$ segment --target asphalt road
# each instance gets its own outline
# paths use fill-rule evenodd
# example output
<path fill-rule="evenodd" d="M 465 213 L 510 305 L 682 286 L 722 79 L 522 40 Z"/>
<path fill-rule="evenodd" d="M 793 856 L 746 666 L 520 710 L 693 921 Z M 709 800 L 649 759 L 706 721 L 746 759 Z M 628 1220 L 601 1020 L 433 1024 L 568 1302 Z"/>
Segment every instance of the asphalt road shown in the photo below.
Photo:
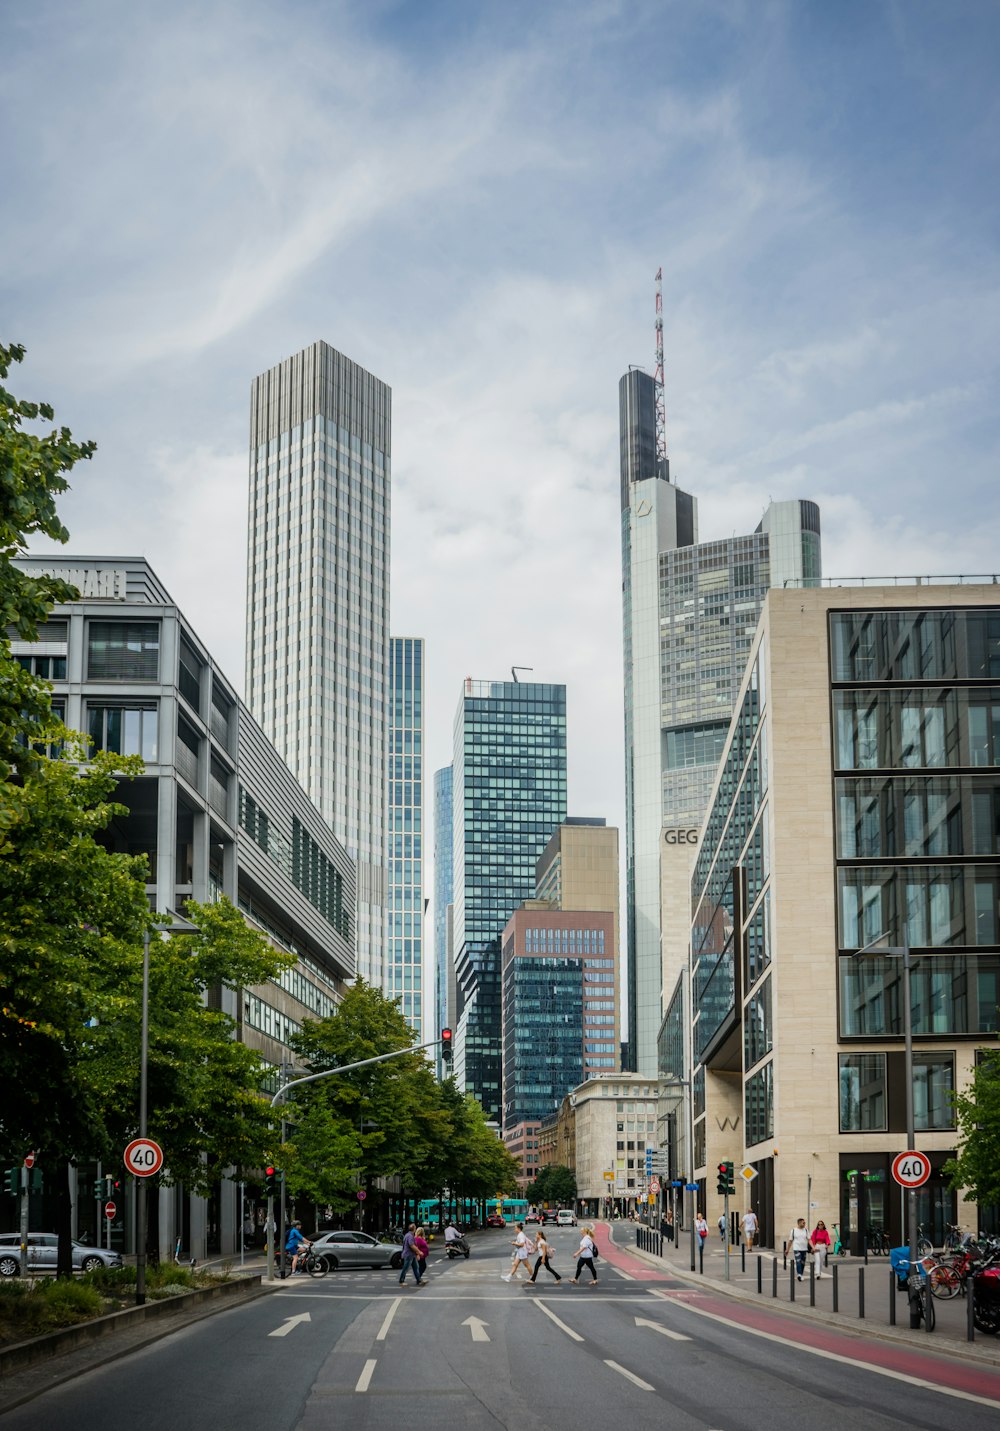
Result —
<path fill-rule="evenodd" d="M 573 1230 L 552 1232 L 564 1283 L 527 1290 L 499 1278 L 508 1265 L 508 1232 L 480 1234 L 470 1260 L 450 1262 L 432 1252 L 428 1287 L 401 1286 L 391 1270 L 342 1272 L 318 1281 L 299 1277 L 272 1295 L 220 1314 L 46 1393 L 3 1417 L 3 1431 L 78 1431 L 82 1427 L 136 1431 L 325 1431 L 333 1425 L 360 1431 L 615 1431 L 803 1431 L 884 1431 L 901 1427 L 996 1431 L 1000 1409 L 1000 1373 L 892 1348 L 875 1348 L 835 1332 L 801 1328 L 779 1313 L 740 1306 L 678 1283 L 615 1250 L 600 1262 L 598 1286 L 568 1286 L 577 1240 Z"/>

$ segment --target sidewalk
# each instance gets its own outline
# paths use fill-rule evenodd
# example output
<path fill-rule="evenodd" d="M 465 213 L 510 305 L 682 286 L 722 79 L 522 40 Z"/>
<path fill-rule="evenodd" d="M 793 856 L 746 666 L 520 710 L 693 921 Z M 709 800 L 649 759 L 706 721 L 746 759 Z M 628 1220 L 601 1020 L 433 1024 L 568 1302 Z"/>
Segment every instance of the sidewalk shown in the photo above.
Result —
<path fill-rule="evenodd" d="M 691 1272 L 688 1236 L 682 1232 L 680 1249 L 664 1242 L 665 1257 L 637 1248 L 635 1224 L 616 1222 L 608 1228 L 615 1248 L 664 1275 L 751 1304 L 792 1315 L 845 1332 L 959 1358 L 995 1368 L 1000 1366 L 1000 1339 L 976 1332 L 974 1342 L 967 1342 L 967 1298 L 959 1297 L 949 1300 L 934 1299 L 936 1322 L 934 1333 L 910 1329 L 908 1302 L 904 1293 L 897 1292 L 887 1257 L 870 1258 L 866 1267 L 862 1258 L 838 1258 L 836 1282 L 838 1310 L 833 1309 L 835 1280 L 830 1269 L 812 1283 L 815 1305 L 811 1307 L 809 1270 L 800 1284 L 778 1254 L 764 1248 L 747 1256 L 744 1272 L 738 1246 L 730 1254 L 730 1280 L 725 1279 L 725 1253 L 717 1238 L 706 1242 L 703 1273 Z M 890 1307 L 895 1304 L 896 1325 L 890 1323 Z M 860 1316 L 862 1283 L 864 1317 Z M 774 1293 L 775 1263 L 777 1267 L 776 1297 Z M 758 1290 L 758 1258 L 760 1263 L 760 1294 Z"/>

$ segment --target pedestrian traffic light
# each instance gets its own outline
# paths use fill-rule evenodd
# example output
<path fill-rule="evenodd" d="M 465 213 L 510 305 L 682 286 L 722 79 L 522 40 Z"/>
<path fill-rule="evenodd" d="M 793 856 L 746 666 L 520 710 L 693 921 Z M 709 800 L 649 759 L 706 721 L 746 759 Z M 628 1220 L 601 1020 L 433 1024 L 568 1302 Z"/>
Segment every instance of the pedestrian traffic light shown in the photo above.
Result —
<path fill-rule="evenodd" d="M 441 1029 L 441 1056 L 444 1063 L 451 1063 L 453 1052 L 453 1033 L 451 1028 L 446 1027 Z"/>
<path fill-rule="evenodd" d="M 277 1194 L 278 1190 L 278 1179 L 279 1175 L 276 1169 L 272 1166 L 265 1167 L 264 1190 L 266 1196 L 271 1197 Z"/>
<path fill-rule="evenodd" d="M 734 1166 L 733 1161 L 722 1161 L 717 1166 L 718 1179 L 717 1188 L 717 1194 L 722 1195 L 735 1193 Z"/>
<path fill-rule="evenodd" d="M 20 1169 L 13 1168 L 5 1171 L 4 1176 L 4 1191 L 11 1196 L 17 1196 L 20 1189 Z"/>

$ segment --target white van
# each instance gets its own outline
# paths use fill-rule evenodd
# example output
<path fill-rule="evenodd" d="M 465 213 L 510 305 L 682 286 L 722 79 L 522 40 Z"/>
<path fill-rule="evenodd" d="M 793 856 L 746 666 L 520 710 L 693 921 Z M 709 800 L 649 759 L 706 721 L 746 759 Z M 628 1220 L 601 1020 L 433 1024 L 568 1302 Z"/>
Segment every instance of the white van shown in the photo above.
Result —
<path fill-rule="evenodd" d="M 558 1209 L 556 1217 L 556 1226 L 577 1226 L 577 1219 L 575 1214 L 572 1210 L 566 1209 Z"/>

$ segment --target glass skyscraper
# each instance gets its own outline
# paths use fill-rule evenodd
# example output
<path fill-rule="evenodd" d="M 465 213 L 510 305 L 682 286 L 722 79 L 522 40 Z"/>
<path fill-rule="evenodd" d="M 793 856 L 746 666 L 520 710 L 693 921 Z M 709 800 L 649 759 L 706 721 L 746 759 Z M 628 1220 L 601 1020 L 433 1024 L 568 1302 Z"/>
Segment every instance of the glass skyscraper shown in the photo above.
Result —
<path fill-rule="evenodd" d="M 439 1028 L 448 1026 L 455 1014 L 448 1006 L 448 909 L 453 901 L 453 790 L 452 767 L 448 765 L 437 771 L 434 778 L 434 958 L 436 1001 L 436 1024 Z"/>
<path fill-rule="evenodd" d="M 387 699 L 388 689 L 388 578 L 391 442 L 391 391 L 387 385 L 324 343 L 319 341 L 257 377 L 252 384 L 249 483 L 246 696 L 254 716 L 357 864 L 357 972 L 380 987 L 385 987 Z"/>
<path fill-rule="evenodd" d="M 676 947 L 687 946 L 687 931 L 661 931 L 662 892 L 661 851 L 664 827 L 697 831 L 703 820 L 762 603 L 770 586 L 818 583 L 821 574 L 819 509 L 814 502 L 791 500 L 769 504 L 754 534 L 699 544 L 696 501 L 671 483 L 668 461 L 655 457 L 655 382 L 646 374 L 634 369 L 619 380 L 626 753 L 626 879 L 629 1036 L 625 1059 L 630 1070 L 655 1075 L 664 983 L 676 976 Z"/>
<path fill-rule="evenodd" d="M 566 686 L 523 682 L 485 682 L 468 679 L 456 714 L 453 768 L 453 884 L 456 993 L 455 1073 L 460 1087 L 475 1094 L 490 1119 L 499 1119 L 501 1098 L 501 1026 L 500 947 L 504 927 L 517 906 L 534 894 L 536 862 L 566 814 Z"/>
<path fill-rule="evenodd" d="M 423 713 L 424 641 L 418 638 L 393 638 L 390 642 L 390 679 L 387 838 L 388 905 L 385 992 L 400 1002 L 401 1009 L 420 1041 L 433 1036 L 433 983 L 424 968 L 423 895 Z"/>

